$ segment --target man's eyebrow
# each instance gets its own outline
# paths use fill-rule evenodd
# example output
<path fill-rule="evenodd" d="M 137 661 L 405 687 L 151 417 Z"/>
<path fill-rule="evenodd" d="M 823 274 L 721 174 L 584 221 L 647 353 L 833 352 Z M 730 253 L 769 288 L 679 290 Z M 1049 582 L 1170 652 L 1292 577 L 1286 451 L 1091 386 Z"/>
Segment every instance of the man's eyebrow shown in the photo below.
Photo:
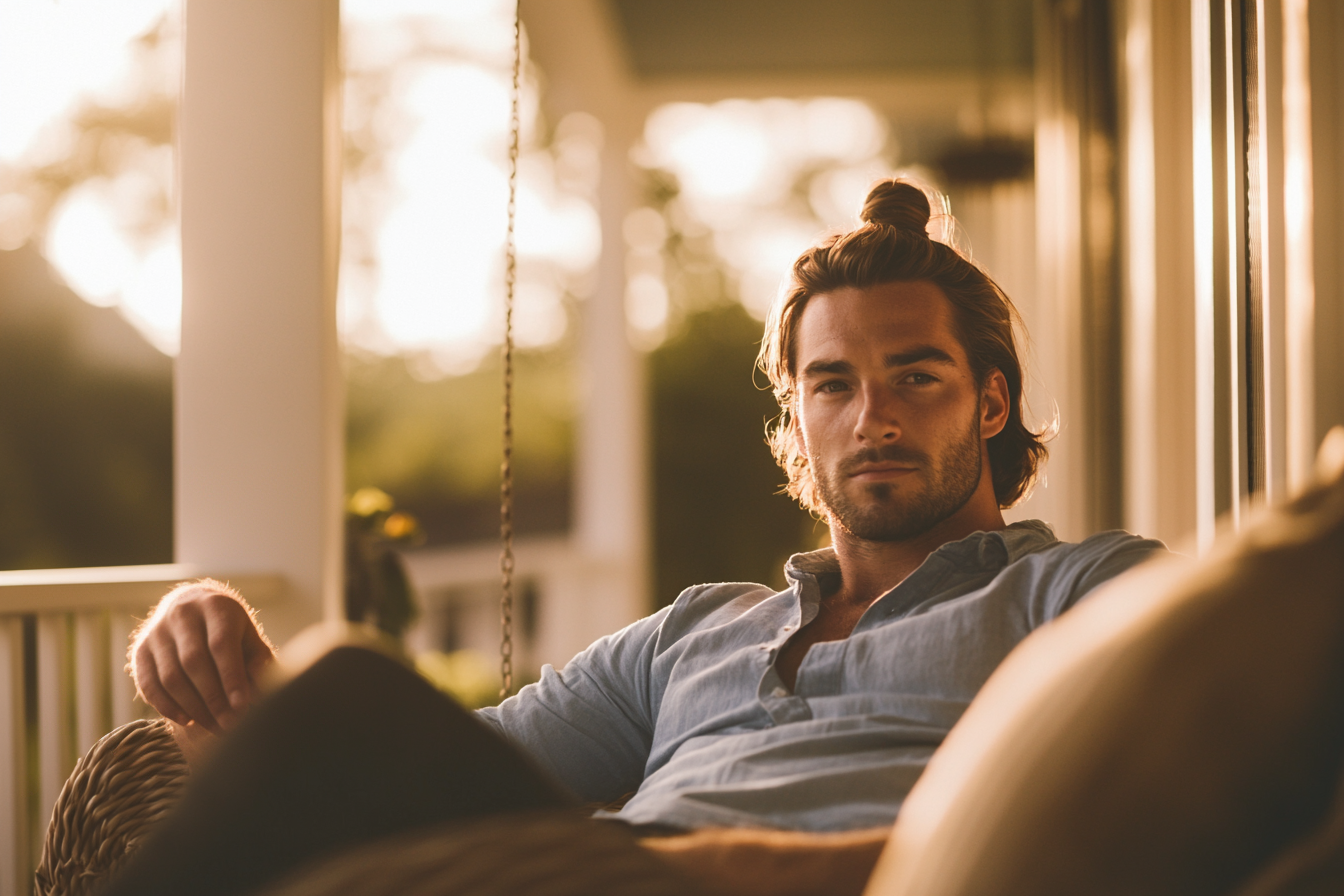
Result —
<path fill-rule="evenodd" d="M 885 366 L 889 368 L 911 365 L 927 361 L 931 361 L 955 366 L 957 362 L 948 352 L 931 344 L 921 344 L 903 351 L 889 354 L 884 357 Z M 831 374 L 847 375 L 854 372 L 854 366 L 848 361 L 838 359 L 814 361 L 803 370 L 800 376 L 805 377 L 812 375 Z"/>
<path fill-rule="evenodd" d="M 801 373 L 801 377 L 823 374 L 839 374 L 843 375 L 853 373 L 854 369 L 853 365 L 846 361 L 840 360 L 832 361 L 816 361 L 808 365 Z"/>
<path fill-rule="evenodd" d="M 884 357 L 885 366 L 889 368 L 911 365 L 927 361 L 952 365 L 956 364 L 955 359 L 944 350 L 930 344 L 921 344 L 904 351 L 889 354 Z M 805 367 L 799 378 L 828 374 L 848 375 L 853 373 L 855 369 L 850 362 L 838 359 L 814 361 Z"/>
<path fill-rule="evenodd" d="M 956 361 L 944 350 L 932 345 L 925 344 L 913 347 L 905 351 L 885 355 L 885 363 L 887 367 L 899 367 L 929 361 L 955 365 Z"/>

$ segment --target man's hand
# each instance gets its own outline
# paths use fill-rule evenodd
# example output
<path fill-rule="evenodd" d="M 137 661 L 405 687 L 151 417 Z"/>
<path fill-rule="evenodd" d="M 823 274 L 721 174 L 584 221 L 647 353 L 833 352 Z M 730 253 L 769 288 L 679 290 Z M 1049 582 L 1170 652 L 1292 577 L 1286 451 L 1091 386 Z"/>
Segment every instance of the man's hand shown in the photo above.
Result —
<path fill-rule="evenodd" d="M 751 829 L 706 829 L 679 836 L 642 839 L 641 844 L 693 881 L 707 885 L 712 891 L 745 896 L 860 896 L 891 831 L 889 827 L 839 833 L 809 833 Z"/>
<path fill-rule="evenodd" d="M 263 668 L 273 660 L 274 650 L 260 629 L 249 606 L 235 590 L 217 580 L 206 579 L 180 585 L 166 595 L 132 637 L 128 656 L 129 668 L 142 698 L 167 718 L 183 727 L 193 724 L 216 735 L 230 727 L 257 695 L 256 681 Z"/>

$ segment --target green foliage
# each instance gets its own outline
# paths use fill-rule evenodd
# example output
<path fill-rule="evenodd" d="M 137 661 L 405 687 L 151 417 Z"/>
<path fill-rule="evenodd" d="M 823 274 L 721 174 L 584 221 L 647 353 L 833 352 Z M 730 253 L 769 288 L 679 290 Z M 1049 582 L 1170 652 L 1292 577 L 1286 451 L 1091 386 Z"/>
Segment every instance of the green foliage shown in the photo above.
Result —
<path fill-rule="evenodd" d="M 430 651 L 416 655 L 415 662 L 416 670 L 439 689 L 453 698 L 462 706 L 471 709 L 498 704 L 500 697 L 500 680 L 497 658 L 488 656 L 476 651 L 463 649 L 450 652 Z"/>
<path fill-rule="evenodd" d="M 172 361 L 153 348 L 114 309 L 90 307 L 57 280 L 32 243 L 12 252 L 0 252 L 0 569 L 164 563 L 172 560 Z M 176 111 L 176 79 L 161 74 L 172 69 L 180 44 L 169 38 L 171 25 L 167 17 L 129 47 L 134 96 L 111 106 L 88 97 L 77 100 L 63 133 L 70 141 L 57 156 L 34 166 L 2 165 L 7 194 L 32 218 L 34 234 L 44 231 L 52 211 L 72 189 L 99 178 L 114 180 L 130 174 L 141 193 L 130 222 L 137 237 L 152 238 L 173 222 L 171 160 Z"/>
<path fill-rule="evenodd" d="M 412 515 L 393 511 L 393 499 L 380 489 L 367 487 L 357 490 L 347 503 L 345 522 L 345 617 L 352 622 L 368 622 L 395 638 L 400 638 L 419 614 L 413 587 L 397 548 L 423 542 L 423 536 L 418 523 Z"/>
<path fill-rule="evenodd" d="M 419 519 L 432 543 L 497 538 L 501 439 L 501 394 L 499 361 L 493 357 L 473 373 L 426 382 L 416 379 L 403 358 L 350 357 L 347 370 L 347 483 L 351 489 L 371 485 L 398 496 L 401 505 Z M 538 352 L 519 352 L 515 358 L 515 528 L 522 533 L 563 531 L 568 526 L 573 444 L 573 367 L 568 353 L 561 348 Z"/>
<path fill-rule="evenodd" d="M 777 411 L 771 392 L 757 388 L 751 375 L 762 327 L 734 302 L 689 314 L 681 333 L 652 353 L 650 363 L 654 513 L 655 598 L 659 605 L 669 604 L 682 589 L 695 583 L 719 581 L 759 581 L 783 587 L 782 564 L 789 554 L 815 546 L 819 524 L 779 491 L 785 479 L 765 444 L 765 424 Z"/>
<path fill-rule="evenodd" d="M 147 344 L 113 310 L 90 307 L 54 279 L 35 249 L 0 252 L 0 569 L 113 565 L 170 562 L 172 558 L 172 362 Z"/>

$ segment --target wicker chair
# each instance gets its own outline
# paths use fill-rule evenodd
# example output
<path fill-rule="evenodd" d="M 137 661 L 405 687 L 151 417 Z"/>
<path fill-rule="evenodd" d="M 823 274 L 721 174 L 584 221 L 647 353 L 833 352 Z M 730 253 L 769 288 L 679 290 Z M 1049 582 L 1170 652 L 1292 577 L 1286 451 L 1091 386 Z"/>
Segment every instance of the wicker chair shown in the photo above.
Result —
<path fill-rule="evenodd" d="M 189 774 L 188 765 L 163 719 L 128 723 L 102 738 L 78 763 L 58 796 L 45 840 L 34 889 L 37 896 L 72 896 L 85 893 L 119 866 L 175 804 Z"/>
<path fill-rule="evenodd" d="M 686 896 L 697 889 L 676 877 L 650 856 L 629 848 L 629 837 L 615 825 L 586 822 L 571 812 L 537 812 L 419 831 L 366 845 L 300 870 L 255 896 L 369 896 L 399 893 L 469 896 Z M 136 721 L 107 735 L 80 761 L 58 798 L 36 877 L 35 896 L 85 896 L 118 867 L 174 805 L 188 778 L 188 767 L 163 721 Z M 1285 851 L 1244 886 L 1234 896 L 1335 896 L 1344 880 L 1344 786 L 1333 809 L 1316 830 Z"/>
<path fill-rule="evenodd" d="M 517 814 L 467 823 L 455 823 L 374 842 L 304 868 L 264 890 L 259 896 L 364 896 L 407 892 L 472 896 L 684 896 L 697 890 L 648 853 L 631 847 L 634 838 L 619 825 L 590 822 L 572 810 Z M 56 801 L 36 876 L 35 896 L 85 896 L 117 869 L 174 806 L 189 778 L 189 767 L 164 720 L 133 722 L 106 735 L 79 761 Z"/>
<path fill-rule="evenodd" d="M 367 896 L 411 893 L 431 896 L 685 896 L 698 891 L 651 856 L 630 847 L 631 836 L 615 825 L 589 822 L 570 810 L 498 817 L 468 824 L 458 823 L 388 838 L 313 864 L 266 888 L 256 896 Z M 77 765 L 56 803 L 36 875 L 35 896 L 85 896 L 117 869 L 173 807 L 188 779 L 188 766 L 163 721 L 136 721 L 105 736 Z M 1333 808 L 1314 831 L 1286 850 L 1236 892 L 1235 896 L 1335 896 L 1344 884 L 1344 789 L 1343 785 Z M 888 892 L 877 881 L 876 893 Z"/>

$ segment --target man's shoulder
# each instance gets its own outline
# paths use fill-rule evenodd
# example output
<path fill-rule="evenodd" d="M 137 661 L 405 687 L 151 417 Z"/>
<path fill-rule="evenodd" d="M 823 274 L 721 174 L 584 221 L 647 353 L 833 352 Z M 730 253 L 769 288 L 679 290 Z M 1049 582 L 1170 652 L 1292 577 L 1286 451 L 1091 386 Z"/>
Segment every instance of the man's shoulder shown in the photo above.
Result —
<path fill-rule="evenodd" d="M 670 606 L 661 626 L 665 635 L 670 635 L 731 622 L 755 609 L 763 603 L 784 594 L 764 584 L 745 582 L 721 582 L 696 585 L 685 589 Z"/>
<path fill-rule="evenodd" d="M 698 613 L 714 612 L 721 608 L 730 608 L 737 612 L 743 612 L 780 593 L 768 585 L 748 582 L 720 582 L 695 585 L 683 590 L 673 603 L 671 608 L 673 613 L 687 611 L 693 609 Z"/>
<path fill-rule="evenodd" d="M 1160 541 L 1117 529 L 1098 532 L 1076 542 L 1056 540 L 1024 555 L 1019 560 L 1026 565 L 1038 567 L 1039 580 L 1047 593 L 1047 604 L 1059 612 L 1081 599 L 1103 583 L 1154 557 L 1167 554 L 1169 549 Z"/>
<path fill-rule="evenodd" d="M 1060 541 L 1046 549 L 1077 562 L 1089 563 L 1110 557 L 1146 557 L 1156 554 L 1164 554 L 1168 552 L 1167 546 L 1159 540 L 1137 535 L 1121 529 L 1113 529 L 1095 533 L 1077 542 Z"/>

